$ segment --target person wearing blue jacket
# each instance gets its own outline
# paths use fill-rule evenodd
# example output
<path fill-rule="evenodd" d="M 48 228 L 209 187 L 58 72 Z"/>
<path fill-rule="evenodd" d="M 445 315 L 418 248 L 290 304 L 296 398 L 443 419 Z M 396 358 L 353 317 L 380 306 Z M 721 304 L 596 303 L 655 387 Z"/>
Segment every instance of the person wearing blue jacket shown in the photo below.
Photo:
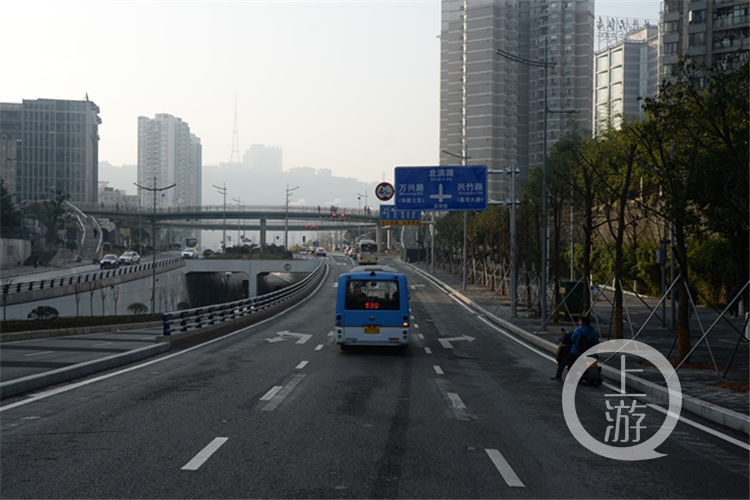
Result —
<path fill-rule="evenodd" d="M 599 339 L 594 330 L 590 325 L 590 318 L 587 316 L 582 316 L 579 320 L 578 327 L 570 334 L 570 350 L 566 358 L 563 362 L 559 362 L 555 376 L 551 378 L 560 381 L 562 374 L 566 366 L 569 370 L 581 354 L 585 353 L 588 349 L 599 343 Z"/>

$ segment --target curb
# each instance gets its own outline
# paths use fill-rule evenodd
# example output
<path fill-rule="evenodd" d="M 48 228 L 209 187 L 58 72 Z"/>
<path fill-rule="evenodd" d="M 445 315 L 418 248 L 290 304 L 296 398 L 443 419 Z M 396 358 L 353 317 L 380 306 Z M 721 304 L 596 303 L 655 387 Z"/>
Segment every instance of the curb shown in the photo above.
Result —
<path fill-rule="evenodd" d="M 63 383 L 145 359 L 168 351 L 171 346 L 166 342 L 152 346 L 147 346 L 120 354 L 116 354 L 103 358 L 81 363 L 68 367 L 60 368 L 46 373 L 28 376 L 0 383 L 0 400 L 26 393 L 35 390 L 57 384 Z"/>
<path fill-rule="evenodd" d="M 682 408 L 694 414 L 716 423 L 750 435 L 750 416 L 683 394 L 682 399 Z M 437 278 L 410 264 L 406 264 L 423 276 L 438 283 L 451 294 L 492 321 L 532 344 L 552 353 L 556 351 L 557 345 L 551 342 L 541 338 L 494 314 L 450 286 L 444 283 Z M 666 388 L 630 374 L 627 378 L 627 386 L 640 391 L 659 403 L 668 404 L 669 400 L 669 394 Z M 607 379 L 620 381 L 621 371 L 605 365 L 601 365 L 602 373 Z"/>

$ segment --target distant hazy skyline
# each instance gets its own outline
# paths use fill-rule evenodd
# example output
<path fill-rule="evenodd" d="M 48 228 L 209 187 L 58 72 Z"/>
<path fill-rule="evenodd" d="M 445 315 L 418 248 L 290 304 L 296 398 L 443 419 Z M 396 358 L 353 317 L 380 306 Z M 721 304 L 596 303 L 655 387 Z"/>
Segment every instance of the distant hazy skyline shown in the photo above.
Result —
<path fill-rule="evenodd" d="M 438 160 L 439 137 L 440 1 L 187 1 L 29 0 L 3 3 L 4 26 L 0 33 L 0 46 L 4 47 L 0 103 L 42 98 L 81 100 L 87 96 L 101 108 L 99 159 L 115 165 L 137 164 L 137 116 L 153 117 L 158 113 L 169 113 L 187 122 L 202 142 L 204 167 L 230 161 L 232 153 L 236 98 L 239 159 L 253 143 L 282 147 L 284 171 L 297 167 L 331 170 L 333 176 L 350 177 L 369 182 L 392 179 L 395 165 L 434 165 Z M 659 0 L 597 0 L 596 15 L 658 20 Z"/>

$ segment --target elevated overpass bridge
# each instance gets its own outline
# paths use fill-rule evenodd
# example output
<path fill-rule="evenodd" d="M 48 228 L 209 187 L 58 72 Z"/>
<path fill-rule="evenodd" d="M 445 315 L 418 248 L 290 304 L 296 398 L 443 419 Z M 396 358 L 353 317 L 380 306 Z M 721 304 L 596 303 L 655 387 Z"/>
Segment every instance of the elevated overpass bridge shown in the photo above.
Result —
<path fill-rule="evenodd" d="M 145 227 L 155 221 L 157 228 L 205 230 L 238 230 L 258 232 L 261 247 L 267 243 L 266 236 L 268 231 L 340 231 L 352 229 L 371 229 L 375 227 L 378 234 L 380 230 L 378 210 L 347 209 L 343 208 L 333 213 L 328 208 L 317 207 L 253 206 L 247 205 L 179 207 L 162 207 L 152 208 L 112 205 L 90 205 L 78 204 L 77 206 L 87 214 L 100 220 L 107 219 L 119 227 Z"/>

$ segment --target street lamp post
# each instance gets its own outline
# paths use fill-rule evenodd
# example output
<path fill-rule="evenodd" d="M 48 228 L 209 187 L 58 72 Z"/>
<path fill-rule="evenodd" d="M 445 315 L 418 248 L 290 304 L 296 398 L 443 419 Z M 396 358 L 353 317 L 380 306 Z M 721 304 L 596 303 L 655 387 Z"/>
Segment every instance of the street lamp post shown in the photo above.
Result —
<path fill-rule="evenodd" d="M 467 256 L 467 236 L 468 218 L 467 211 L 463 211 L 463 237 L 462 260 L 462 290 L 466 290 L 467 272 L 466 266 Z M 466 154 L 465 140 L 463 141 L 464 145 L 461 156 L 446 150 L 442 150 L 443 153 L 453 157 L 461 159 L 461 165 L 466 167 L 466 163 L 471 157 Z"/>
<path fill-rule="evenodd" d="M 296 186 L 290 188 L 288 184 L 286 186 L 285 211 L 284 237 L 284 248 L 288 250 L 288 229 L 289 207 L 289 200 L 292 192 L 300 188 Z"/>
<path fill-rule="evenodd" d="M 487 171 L 491 174 L 509 174 L 511 177 L 511 199 L 508 201 L 501 201 L 493 203 L 503 205 L 510 204 L 510 255 L 511 277 L 511 317 L 517 317 L 517 248 L 516 225 L 516 217 L 515 213 L 518 202 L 515 191 L 516 183 L 516 176 L 519 172 L 519 168 L 515 167 L 510 168 Z"/>
<path fill-rule="evenodd" d="M 223 195 L 223 225 L 222 246 L 222 251 L 226 251 L 226 198 L 227 190 L 226 185 L 224 182 L 222 187 L 212 185 L 219 193 Z"/>
<path fill-rule="evenodd" d="M 157 188 L 156 183 L 157 179 L 154 175 L 153 182 L 153 187 L 142 186 L 136 183 L 134 183 L 138 188 L 153 192 L 152 232 L 152 283 L 151 306 L 151 310 L 152 314 L 156 314 L 155 305 L 156 259 L 156 193 L 173 188 L 176 184 L 172 184 L 168 186 Z"/>
<path fill-rule="evenodd" d="M 556 63 L 548 63 L 548 40 L 545 36 L 545 40 L 544 61 L 526 59 L 500 49 L 496 49 L 496 54 L 516 62 L 535 67 L 539 67 L 543 68 L 543 105 L 544 109 L 543 118 L 543 159 L 542 182 L 542 196 L 541 205 L 542 217 L 541 240 L 541 266 L 540 301 L 541 331 L 546 330 L 547 308 L 547 298 L 546 294 L 548 275 L 547 255 L 548 235 L 547 192 L 547 138 L 548 116 L 549 111 L 548 106 L 548 68 Z"/>

